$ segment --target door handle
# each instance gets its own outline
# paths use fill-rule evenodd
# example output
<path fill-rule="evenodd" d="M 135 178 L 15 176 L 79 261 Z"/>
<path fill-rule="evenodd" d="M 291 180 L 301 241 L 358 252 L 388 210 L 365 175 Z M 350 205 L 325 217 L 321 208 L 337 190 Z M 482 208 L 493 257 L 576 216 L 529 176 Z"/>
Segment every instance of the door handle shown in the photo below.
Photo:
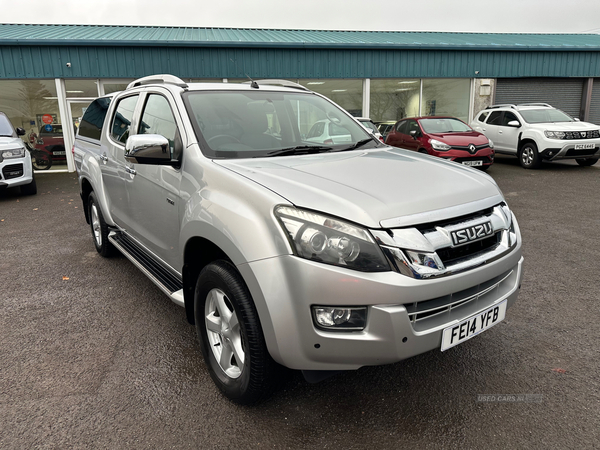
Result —
<path fill-rule="evenodd" d="M 502 130 L 499 130 L 498 133 L 501 134 L 502 134 Z"/>
<path fill-rule="evenodd" d="M 136 174 L 136 170 L 133 169 L 127 166 L 125 169 L 126 172 L 132 175 L 135 175 Z"/>
<path fill-rule="evenodd" d="M 101 159 L 105 164 L 108 160 L 108 156 L 107 158 L 106 153 L 105 153 L 99 156 L 100 161 Z"/>

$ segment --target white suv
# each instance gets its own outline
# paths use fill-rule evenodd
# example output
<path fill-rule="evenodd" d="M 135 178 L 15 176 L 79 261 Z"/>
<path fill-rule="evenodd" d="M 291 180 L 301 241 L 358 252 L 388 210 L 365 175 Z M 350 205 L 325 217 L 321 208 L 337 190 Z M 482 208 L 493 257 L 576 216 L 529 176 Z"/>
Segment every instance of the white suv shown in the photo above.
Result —
<path fill-rule="evenodd" d="M 34 177 L 30 153 L 27 150 L 23 141 L 18 137 L 25 134 L 25 130 L 21 128 L 14 128 L 8 118 L 4 113 L 0 112 L 0 189 L 15 187 L 20 186 L 21 194 L 26 195 L 33 195 L 37 193 L 36 183 Z"/>
<path fill-rule="evenodd" d="M 600 126 L 580 121 L 547 104 L 541 103 L 528 103 L 517 105 L 508 104 L 491 106 L 477 114 L 471 125 L 476 130 L 481 132 L 494 142 L 496 153 L 517 155 L 522 166 L 527 169 L 535 169 L 541 166 L 542 161 L 551 161 L 561 159 L 575 159 L 580 166 L 593 166 L 600 158 Z"/>

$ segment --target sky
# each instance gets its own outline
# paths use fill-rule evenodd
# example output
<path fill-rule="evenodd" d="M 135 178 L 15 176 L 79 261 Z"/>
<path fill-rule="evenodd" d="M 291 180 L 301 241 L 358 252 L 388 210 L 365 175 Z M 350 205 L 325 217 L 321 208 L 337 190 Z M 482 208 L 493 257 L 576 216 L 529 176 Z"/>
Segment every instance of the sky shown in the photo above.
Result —
<path fill-rule="evenodd" d="M 28 0 L 24 1 L 0 0 L 1 23 L 125 25 L 172 26 L 234 28 L 317 29 L 328 30 L 411 31 L 529 33 L 600 33 L 600 0 L 505 0 L 498 2 L 482 0 L 293 0 L 180 0 Z"/>

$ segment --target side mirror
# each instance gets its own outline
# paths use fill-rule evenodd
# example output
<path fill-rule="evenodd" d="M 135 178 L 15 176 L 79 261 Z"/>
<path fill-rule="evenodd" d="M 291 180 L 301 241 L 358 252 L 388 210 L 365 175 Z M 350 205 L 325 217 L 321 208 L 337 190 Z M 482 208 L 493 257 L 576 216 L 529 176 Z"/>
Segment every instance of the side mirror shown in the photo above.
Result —
<path fill-rule="evenodd" d="M 16 129 L 16 133 L 18 136 L 22 136 L 26 134 L 26 133 L 25 129 L 21 128 L 22 127 L 17 127 Z"/>
<path fill-rule="evenodd" d="M 512 120 L 507 123 L 507 125 L 513 127 L 517 127 L 517 128 L 521 126 L 520 122 L 516 120 Z"/>
<path fill-rule="evenodd" d="M 412 130 L 408 133 L 414 138 L 412 139 L 415 139 L 420 136 L 420 134 L 418 130 Z"/>
<path fill-rule="evenodd" d="M 581 120 L 578 118 L 574 118 L 575 123 L 576 122 L 579 122 Z"/>
<path fill-rule="evenodd" d="M 163 136 L 155 134 L 142 134 L 130 136 L 127 140 L 125 147 L 125 159 L 129 162 L 134 163 L 160 165 L 171 165 L 172 163 L 169 141 Z"/>

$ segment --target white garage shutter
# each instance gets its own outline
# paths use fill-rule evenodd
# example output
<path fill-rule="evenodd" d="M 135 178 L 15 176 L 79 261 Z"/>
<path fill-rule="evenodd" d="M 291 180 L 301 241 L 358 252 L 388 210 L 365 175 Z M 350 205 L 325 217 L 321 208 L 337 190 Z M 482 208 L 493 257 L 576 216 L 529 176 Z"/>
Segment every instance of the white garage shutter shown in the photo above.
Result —
<path fill-rule="evenodd" d="M 547 103 L 569 114 L 575 118 L 580 116 L 583 87 L 583 79 L 579 78 L 519 78 L 515 79 L 497 79 L 495 104 L 507 104 L 534 103 L 536 102 Z"/>
<path fill-rule="evenodd" d="M 590 108 L 589 122 L 600 125 L 600 78 L 595 78 L 593 82 L 591 99 Z"/>

